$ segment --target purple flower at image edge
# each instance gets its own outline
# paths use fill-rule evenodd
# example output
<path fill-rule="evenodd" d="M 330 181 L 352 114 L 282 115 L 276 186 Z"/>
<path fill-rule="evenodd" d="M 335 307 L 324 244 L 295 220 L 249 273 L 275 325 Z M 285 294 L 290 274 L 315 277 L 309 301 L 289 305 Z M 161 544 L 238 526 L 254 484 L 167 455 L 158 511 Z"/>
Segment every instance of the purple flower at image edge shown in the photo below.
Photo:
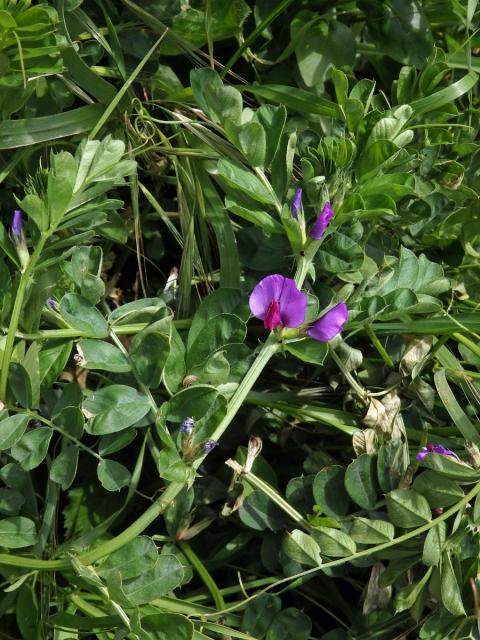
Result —
<path fill-rule="evenodd" d="M 290 210 L 291 214 L 294 219 L 298 219 L 298 213 L 300 210 L 302 203 L 302 189 L 298 188 L 295 192 L 292 202 Z"/>
<path fill-rule="evenodd" d="M 454 458 L 456 460 L 460 460 L 457 454 L 442 445 L 436 445 L 429 443 L 418 452 L 416 456 L 416 461 L 423 461 L 429 453 L 435 453 L 442 456 Z"/>
<path fill-rule="evenodd" d="M 343 302 L 341 302 L 328 311 L 319 319 L 311 325 L 308 328 L 306 332 L 309 337 L 321 342 L 328 342 L 341 332 L 348 318 L 348 310 L 347 305 Z"/>
<path fill-rule="evenodd" d="M 309 235 L 312 239 L 319 240 L 322 238 L 328 226 L 328 225 L 334 214 L 334 212 L 331 206 L 330 202 L 326 202 L 320 214 L 317 218 L 314 224 L 310 230 Z"/>
<path fill-rule="evenodd" d="M 22 231 L 23 224 L 21 212 L 19 210 L 15 210 L 13 216 L 11 228 L 13 234 L 16 238 L 20 238 Z"/>
<path fill-rule="evenodd" d="M 271 331 L 279 326 L 294 328 L 301 326 L 305 321 L 307 302 L 307 296 L 297 288 L 295 281 L 278 274 L 274 274 L 266 277 L 257 284 L 250 295 L 249 304 L 252 315 L 264 321 L 264 327 Z"/>

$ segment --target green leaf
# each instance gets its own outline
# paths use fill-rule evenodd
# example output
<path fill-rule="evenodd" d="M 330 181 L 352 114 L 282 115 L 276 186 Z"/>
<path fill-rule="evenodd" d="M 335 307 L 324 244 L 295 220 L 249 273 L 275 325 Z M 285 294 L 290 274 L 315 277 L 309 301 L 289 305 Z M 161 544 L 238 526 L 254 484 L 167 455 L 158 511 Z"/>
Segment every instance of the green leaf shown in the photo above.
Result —
<path fill-rule="evenodd" d="M 110 455 L 128 446 L 135 438 L 136 434 L 136 429 L 130 428 L 113 434 L 101 436 L 98 445 L 98 451 L 101 456 L 105 456 Z"/>
<path fill-rule="evenodd" d="M 205 362 L 209 355 L 221 348 L 230 343 L 242 343 L 245 337 L 246 331 L 246 325 L 238 316 L 224 313 L 211 318 L 204 328 L 202 332 L 194 342 L 189 347 L 187 353 L 187 373 L 195 373 L 195 368 L 203 368 Z"/>
<path fill-rule="evenodd" d="M 172 422 L 179 423 L 183 421 L 186 417 L 194 417 L 197 421 L 211 410 L 218 395 L 218 391 L 213 387 L 206 385 L 196 385 L 188 388 L 183 389 L 172 397 L 168 402 L 168 407 L 166 411 L 166 419 Z"/>
<path fill-rule="evenodd" d="M 386 495 L 386 500 L 388 512 L 392 523 L 397 526 L 407 529 L 420 526 L 431 520 L 431 511 L 427 501 L 424 497 L 413 490 L 405 489 L 397 489 Z"/>
<path fill-rule="evenodd" d="M 269 497 L 260 490 L 255 490 L 249 494 L 243 502 L 238 512 L 241 521 L 248 527 L 259 531 L 263 531 L 268 528 L 273 531 L 277 531 L 283 527 L 285 523 L 285 518 L 282 511 L 269 498 Z"/>
<path fill-rule="evenodd" d="M 446 552 L 443 555 L 442 569 L 441 574 L 441 594 L 442 602 L 445 607 L 452 615 L 459 616 L 465 616 L 466 614 L 463 603 L 460 587 L 454 572 L 450 553 Z"/>
<path fill-rule="evenodd" d="M 220 176 L 231 188 L 240 190 L 244 195 L 254 199 L 262 204 L 273 206 L 275 202 L 274 198 L 272 194 L 259 178 L 247 169 L 240 165 L 225 159 L 221 158 L 218 162 L 216 175 Z"/>
<path fill-rule="evenodd" d="M 265 230 L 265 232 L 270 233 L 283 234 L 283 226 L 268 213 L 260 209 L 253 209 L 235 200 L 234 196 L 230 195 L 225 197 L 225 208 L 247 221 Z"/>
<path fill-rule="evenodd" d="M 340 21 L 335 19 L 330 22 L 322 21 L 312 21 L 305 33 L 303 29 L 305 22 L 298 14 L 291 24 L 292 41 L 302 28 L 302 33 L 296 45 L 295 50 L 299 71 L 307 87 L 314 87 L 328 80 L 328 73 L 332 66 L 340 67 L 353 65 L 355 57 L 355 42 L 351 29 Z"/>
<path fill-rule="evenodd" d="M 174 613 L 161 612 L 163 613 L 151 614 L 142 617 L 142 627 L 145 631 L 154 633 L 155 640 L 170 640 L 174 638 L 177 640 L 193 640 L 194 636 L 194 625 L 189 619 L 182 615 Z"/>
<path fill-rule="evenodd" d="M 314 538 L 300 530 L 294 529 L 291 533 L 287 533 L 287 537 L 284 539 L 283 550 L 288 557 L 297 562 L 309 566 L 319 566 L 322 562 L 320 547 Z"/>
<path fill-rule="evenodd" d="M 5 120 L 0 123 L 0 150 L 17 148 L 54 140 L 90 131 L 103 113 L 105 108 L 103 105 L 94 104 L 81 107 L 68 111 L 56 113 L 53 115 L 14 120 Z"/>
<path fill-rule="evenodd" d="M 297 88 L 293 90 L 289 85 L 268 84 L 263 84 L 261 85 L 254 85 L 238 86 L 239 90 L 248 92 L 272 102 L 277 103 L 295 111 L 311 114 L 321 115 L 333 118 L 342 118 L 342 113 L 340 107 L 335 103 L 312 92 Z"/>
<path fill-rule="evenodd" d="M 68 489 L 74 480 L 77 470 L 79 450 L 77 446 L 73 445 L 67 445 L 63 451 L 56 457 L 51 466 L 49 473 L 51 480 L 61 485 L 61 486 L 64 491 Z"/>
<path fill-rule="evenodd" d="M 10 449 L 23 435 L 26 430 L 29 420 L 29 416 L 22 414 L 15 414 L 17 415 L 10 416 L 0 421 L 0 450 Z"/>
<path fill-rule="evenodd" d="M 37 539 L 37 535 L 35 525 L 33 521 L 27 518 L 19 516 L 8 518 L 0 519 L 0 547 L 4 547 L 10 549 L 22 548 L 34 545 Z"/>
<path fill-rule="evenodd" d="M 322 468 L 315 477 L 313 484 L 313 493 L 315 501 L 324 513 L 333 518 L 341 518 L 348 513 L 350 503 L 350 499 L 345 489 L 345 469 L 340 466 L 332 466 Z"/>
<path fill-rule="evenodd" d="M 345 487 L 352 500 L 361 507 L 365 509 L 373 509 L 377 501 L 377 490 L 375 474 L 375 470 L 376 458 L 367 454 L 362 454 L 357 458 L 347 467 L 345 475 Z"/>
<path fill-rule="evenodd" d="M 425 471 L 415 478 L 413 485 L 414 490 L 423 495 L 427 500 L 431 508 L 444 507 L 448 507 L 457 503 L 460 499 L 464 497 L 464 493 L 458 483 L 453 480 L 444 477 L 433 471 Z"/>
<path fill-rule="evenodd" d="M 348 533 L 355 542 L 363 544 L 379 544 L 393 540 L 395 531 L 393 524 L 385 520 L 378 520 L 359 517 L 355 517 L 351 525 L 348 530 Z"/>
<path fill-rule="evenodd" d="M 180 387 L 186 375 L 185 354 L 185 346 L 180 334 L 172 323 L 171 330 L 171 335 L 170 350 L 163 371 L 163 380 L 168 392 L 173 395 Z"/>
<path fill-rule="evenodd" d="M 442 456 L 439 454 L 429 453 L 421 463 L 421 465 L 435 471 L 439 474 L 447 478 L 461 482 L 469 482 L 471 483 L 480 481 L 480 470 L 476 470 L 462 462 L 458 462 L 450 457 Z"/>
<path fill-rule="evenodd" d="M 368 26 L 368 32 L 379 52 L 384 54 L 403 64 L 410 64 L 420 68 L 433 49 L 433 37 L 429 21 L 425 15 L 420 4 L 415 0 L 392 0 L 387 4 L 379 4 L 371 0 L 359 3 L 364 12 Z"/>
<path fill-rule="evenodd" d="M 37 467 L 43 461 L 46 456 L 53 431 L 48 427 L 39 427 L 24 434 L 10 450 L 10 455 L 19 462 L 21 466 L 24 470 L 29 471 Z"/>
<path fill-rule="evenodd" d="M 103 561 L 98 570 L 99 575 L 104 579 L 108 580 L 108 575 L 115 571 L 120 571 L 123 581 L 133 578 L 152 568 L 156 564 L 158 557 L 158 552 L 155 544 L 152 539 L 146 536 L 138 536 L 128 542 L 122 547 L 112 553 Z"/>
<path fill-rule="evenodd" d="M 467 416 L 456 399 L 446 379 L 445 369 L 442 369 L 434 374 L 435 385 L 442 401 L 447 411 L 459 430 L 465 440 L 470 441 L 480 446 L 480 435 L 478 431 Z"/>
<path fill-rule="evenodd" d="M 395 600 L 395 613 L 398 613 L 412 607 L 420 596 L 421 592 L 427 584 L 432 572 L 432 567 L 429 567 L 423 577 L 419 581 L 401 589 L 398 593 Z"/>
<path fill-rule="evenodd" d="M 293 637 L 296 640 L 307 640 L 310 636 L 312 625 L 310 618 L 300 610 L 293 607 L 289 607 L 280 612 L 275 618 L 267 631 L 266 640 L 291 640 Z"/>
<path fill-rule="evenodd" d="M 63 317 L 71 327 L 77 329 L 85 335 L 96 338 L 103 338 L 108 336 L 108 326 L 105 320 L 98 310 L 88 300 L 76 294 L 68 293 L 63 296 L 59 306 L 59 311 Z"/>
<path fill-rule="evenodd" d="M 326 343 L 322 343 L 307 337 L 297 341 L 290 341 L 286 342 L 286 350 L 299 359 L 305 362 L 316 365 L 322 365 L 328 352 L 328 347 Z"/>
<path fill-rule="evenodd" d="M 130 356 L 137 372 L 140 378 L 148 387 L 153 388 L 158 387 L 161 381 L 164 367 L 170 352 L 171 317 L 167 317 L 152 324 L 133 337 L 130 352 Z"/>
<path fill-rule="evenodd" d="M 72 278 L 81 295 L 94 305 L 97 304 L 105 293 L 105 284 L 100 276 L 102 271 L 103 255 L 101 247 L 95 246 L 82 246 L 75 249 L 71 259 L 71 272 Z M 73 182 L 77 176 L 77 168 L 75 163 L 75 173 L 73 177 Z"/>
<path fill-rule="evenodd" d="M 123 583 L 123 589 L 126 596 L 134 606 L 150 603 L 151 601 L 164 596 L 179 586 L 183 582 L 184 571 L 180 562 L 174 555 L 160 555 L 157 562 L 153 568 L 144 572 L 138 576 Z"/>
<path fill-rule="evenodd" d="M 208 177 L 206 173 L 199 171 L 200 186 L 205 198 L 205 215 L 207 219 L 212 226 L 215 234 L 220 260 L 220 284 L 221 288 L 228 287 L 233 288 L 240 287 L 241 269 L 236 238 L 231 221 L 225 214 L 224 206 L 212 182 Z"/>
<path fill-rule="evenodd" d="M 14 489 L 6 488 L 0 488 L 0 513 L 3 515 L 12 516 L 17 515 L 25 501 L 25 498 L 20 491 Z"/>
<path fill-rule="evenodd" d="M 225 123 L 227 121 L 234 123 L 239 123 L 242 111 L 242 97 L 239 91 L 230 86 L 224 86 L 220 76 L 210 68 L 193 69 L 190 74 L 190 80 L 195 100 L 200 108 L 215 122 Z"/>
<path fill-rule="evenodd" d="M 49 388 L 64 369 L 69 359 L 73 344 L 72 340 L 59 339 L 45 341 L 39 354 L 39 374 L 41 385 L 45 388 Z"/>
<path fill-rule="evenodd" d="M 218 315 L 227 313 L 228 314 L 233 313 L 245 297 L 239 289 L 233 288 L 221 287 L 204 299 L 196 311 L 189 330 L 187 346 L 189 350 L 194 342 L 203 332 L 208 325 L 211 319 Z"/>
<path fill-rule="evenodd" d="M 340 233 L 336 233 L 331 235 L 318 251 L 317 259 L 321 268 L 329 273 L 340 274 L 344 272 L 354 271 L 362 266 L 364 258 L 364 253 L 360 246 L 353 240 L 349 237 Z"/>
<path fill-rule="evenodd" d="M 97 467 L 97 475 L 100 482 L 107 491 L 117 491 L 130 484 L 131 480 L 131 475 L 128 469 L 123 465 L 113 460 L 105 459 L 100 461 Z"/>
<path fill-rule="evenodd" d="M 260 596 L 247 603 L 242 617 L 241 630 L 250 634 L 256 638 L 263 639 L 268 629 L 279 614 L 281 610 L 281 601 L 279 597 L 263 592 Z"/>
<path fill-rule="evenodd" d="M 440 562 L 447 535 L 446 523 L 442 521 L 437 524 L 429 530 L 425 539 L 423 550 L 422 563 L 428 566 L 438 566 Z"/>
<path fill-rule="evenodd" d="M 354 554 L 356 551 L 356 545 L 353 539 L 345 533 L 335 528 L 323 527 L 316 527 L 313 533 L 314 538 L 319 544 L 323 554 L 327 556 L 336 557 L 345 557 Z"/>
<path fill-rule="evenodd" d="M 474 71 L 469 71 L 466 75 L 454 83 L 430 95 L 411 102 L 410 105 L 414 111 L 415 115 L 423 114 L 429 111 L 437 110 L 446 105 L 450 104 L 473 88 L 478 83 L 478 76 Z"/>
<path fill-rule="evenodd" d="M 127 372 L 131 370 L 130 364 L 124 354 L 115 346 L 109 343 L 99 340 L 87 339 L 83 339 L 78 342 L 77 350 L 82 359 L 81 366 L 90 370 L 100 370 L 121 373 Z"/>
<path fill-rule="evenodd" d="M 256 167 L 263 166 L 265 161 L 266 149 L 266 136 L 264 128 L 257 122 L 253 121 L 236 125 L 227 121 L 226 124 L 226 133 L 229 138 L 240 150 L 251 166 Z"/>
<path fill-rule="evenodd" d="M 100 435 L 118 432 L 133 425 L 144 417 L 151 409 L 148 398 L 131 387 L 123 385 L 110 385 L 95 392 L 83 402 L 83 411 L 94 418 L 87 425 L 87 431 L 94 435 Z"/>

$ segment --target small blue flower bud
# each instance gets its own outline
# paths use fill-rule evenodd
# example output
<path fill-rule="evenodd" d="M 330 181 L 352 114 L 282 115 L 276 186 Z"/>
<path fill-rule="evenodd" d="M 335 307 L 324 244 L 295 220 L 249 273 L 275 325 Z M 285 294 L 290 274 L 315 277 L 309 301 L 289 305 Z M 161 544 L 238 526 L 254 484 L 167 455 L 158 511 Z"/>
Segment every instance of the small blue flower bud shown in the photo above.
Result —
<path fill-rule="evenodd" d="M 48 298 L 47 300 L 47 304 L 53 311 L 57 311 L 58 309 L 58 303 L 52 298 Z"/>
<path fill-rule="evenodd" d="M 22 233 L 22 226 L 23 228 L 22 217 L 21 213 L 19 210 L 15 210 L 13 216 L 11 230 L 16 239 L 20 239 L 20 237 Z"/>
<path fill-rule="evenodd" d="M 193 432 L 195 426 L 195 422 L 194 418 L 190 417 L 186 417 L 180 426 L 180 431 L 181 433 L 190 434 Z"/>
<path fill-rule="evenodd" d="M 218 441 L 213 440 L 209 440 L 205 442 L 204 442 L 202 446 L 205 452 L 209 452 L 219 445 Z"/>

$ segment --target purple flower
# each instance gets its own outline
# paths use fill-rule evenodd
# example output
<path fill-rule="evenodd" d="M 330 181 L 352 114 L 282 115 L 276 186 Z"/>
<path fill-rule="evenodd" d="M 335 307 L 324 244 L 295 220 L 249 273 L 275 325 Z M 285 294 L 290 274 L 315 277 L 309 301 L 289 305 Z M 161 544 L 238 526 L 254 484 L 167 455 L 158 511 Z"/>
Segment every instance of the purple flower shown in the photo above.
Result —
<path fill-rule="evenodd" d="M 294 280 L 278 274 L 274 274 L 266 277 L 257 284 L 250 296 L 249 302 L 250 310 L 254 316 L 264 321 L 265 328 L 271 331 L 279 326 L 283 326 L 293 328 L 301 326 L 305 321 L 307 302 L 307 296 L 298 289 Z"/>
<path fill-rule="evenodd" d="M 429 453 L 436 453 L 442 456 L 449 457 L 459 460 L 459 458 L 456 453 L 448 449 L 442 445 L 436 445 L 429 443 L 418 452 L 416 456 L 416 461 L 423 461 Z"/>
<path fill-rule="evenodd" d="M 298 219 L 298 213 L 302 205 L 302 190 L 303 189 L 299 188 L 295 191 L 294 197 L 292 201 L 291 208 L 290 207 L 291 214 L 294 219 Z"/>
<path fill-rule="evenodd" d="M 53 311 L 57 311 L 58 307 L 58 303 L 52 298 L 48 298 L 47 300 L 47 304 Z"/>
<path fill-rule="evenodd" d="M 213 440 L 209 440 L 205 442 L 204 442 L 202 446 L 204 451 L 207 452 L 207 453 L 211 451 L 219 445 L 218 441 Z"/>
<path fill-rule="evenodd" d="M 334 214 L 333 210 L 330 204 L 330 202 L 326 202 L 320 214 L 312 227 L 309 232 L 309 236 L 315 240 L 319 240 L 322 238 L 329 223 Z"/>
<path fill-rule="evenodd" d="M 443 513 L 444 512 L 444 508 L 442 507 L 437 507 L 433 509 L 432 508 L 432 513 L 439 515 Z"/>
<path fill-rule="evenodd" d="M 22 232 L 23 223 L 22 222 L 22 215 L 19 210 L 15 210 L 13 216 L 11 228 L 12 232 L 16 239 L 20 239 Z"/>
<path fill-rule="evenodd" d="M 181 433 L 190 434 L 194 431 L 195 421 L 193 417 L 188 417 L 183 420 L 183 421 L 180 426 L 180 431 Z"/>
<path fill-rule="evenodd" d="M 334 338 L 338 334 L 342 331 L 344 325 L 348 318 L 348 310 L 347 305 L 343 302 L 341 302 L 328 311 L 318 320 L 308 327 L 306 332 L 309 337 L 321 342 L 327 342 Z"/>

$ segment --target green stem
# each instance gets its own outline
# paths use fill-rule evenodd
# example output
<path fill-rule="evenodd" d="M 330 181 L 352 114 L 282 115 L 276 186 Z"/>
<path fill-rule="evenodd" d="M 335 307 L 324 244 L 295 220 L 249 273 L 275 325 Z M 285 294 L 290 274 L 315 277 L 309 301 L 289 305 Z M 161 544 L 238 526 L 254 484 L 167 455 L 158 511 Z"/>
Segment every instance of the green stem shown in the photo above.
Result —
<path fill-rule="evenodd" d="M 251 596 L 223 610 L 210 614 L 204 614 L 205 617 L 218 617 L 235 610 L 244 608 L 247 604 L 272 588 L 309 575 L 365 557 L 369 556 L 412 539 L 436 526 L 441 522 L 446 520 L 459 511 L 474 498 L 480 491 L 480 483 L 477 483 L 461 500 L 436 518 L 423 525 L 387 542 L 361 550 L 349 556 L 330 561 L 319 566 L 291 576 L 282 579 Z"/>
<path fill-rule="evenodd" d="M 180 548 L 207 588 L 213 599 L 217 609 L 221 609 L 225 608 L 225 603 L 222 594 L 216 584 L 212 577 L 204 565 L 187 542 L 182 541 L 178 543 Z"/>
<path fill-rule="evenodd" d="M 9 326 L 4 350 L 0 375 L 0 399 L 6 403 L 6 395 L 10 365 L 15 339 L 27 289 L 31 277 L 37 262 L 42 252 L 49 235 L 48 233 L 42 233 L 35 249 L 31 256 L 25 269 L 20 276 L 20 280 L 16 295 Z"/>
<path fill-rule="evenodd" d="M 355 379 L 351 374 L 345 367 L 343 363 L 332 347 L 329 347 L 329 353 L 352 388 L 357 394 L 362 401 L 366 404 L 368 403 L 367 396 L 367 392 Z"/>
<path fill-rule="evenodd" d="M 311 532 L 314 527 L 293 507 L 272 487 L 270 485 L 254 474 L 248 471 L 243 471 L 241 476 L 245 479 L 254 487 L 260 490 L 264 493 L 280 508 L 291 518 L 298 524 L 307 531 Z"/>
<path fill-rule="evenodd" d="M 462 334 L 458 332 L 453 332 L 452 336 L 456 341 L 461 343 L 469 349 L 473 353 L 480 358 L 480 349 L 479 345 L 468 338 Z"/>
<path fill-rule="evenodd" d="M 281 346 L 277 339 L 277 336 L 272 332 L 267 339 L 261 348 L 255 360 L 230 400 L 226 414 L 222 420 L 211 435 L 211 439 L 215 440 L 219 440 L 242 405 L 257 379 L 272 356 L 280 350 Z M 196 461 L 195 466 L 197 469 L 203 458 Z"/>
<path fill-rule="evenodd" d="M 375 333 L 373 329 L 371 324 L 365 325 L 365 330 L 379 354 L 385 363 L 390 369 L 394 369 L 395 366 L 391 358 L 385 349 Z"/>

